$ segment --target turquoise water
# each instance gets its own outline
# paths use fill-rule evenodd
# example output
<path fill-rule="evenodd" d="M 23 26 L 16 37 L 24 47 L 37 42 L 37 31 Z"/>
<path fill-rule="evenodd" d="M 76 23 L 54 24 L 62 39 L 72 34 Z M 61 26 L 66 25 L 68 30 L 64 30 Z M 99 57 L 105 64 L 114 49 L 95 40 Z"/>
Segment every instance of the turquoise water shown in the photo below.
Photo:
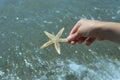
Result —
<path fill-rule="evenodd" d="M 62 37 L 67 37 L 70 31 L 77 21 L 82 18 L 92 19 L 96 19 L 104 21 L 111 21 L 120 22 L 120 0 L 91 0 L 93 1 L 87 0 L 0 0 L 0 80 L 120 80 L 120 45 L 118 44 L 107 41 L 100 42 L 96 41 L 90 46 L 89 47 L 82 44 L 71 45 L 67 43 L 61 44 L 61 55 L 58 55 L 54 48 L 54 46 L 49 47 L 45 49 L 40 49 L 40 46 L 48 40 L 46 36 L 43 32 L 43 31 L 47 31 L 53 34 L 56 34 L 62 27 L 66 27 Z"/>

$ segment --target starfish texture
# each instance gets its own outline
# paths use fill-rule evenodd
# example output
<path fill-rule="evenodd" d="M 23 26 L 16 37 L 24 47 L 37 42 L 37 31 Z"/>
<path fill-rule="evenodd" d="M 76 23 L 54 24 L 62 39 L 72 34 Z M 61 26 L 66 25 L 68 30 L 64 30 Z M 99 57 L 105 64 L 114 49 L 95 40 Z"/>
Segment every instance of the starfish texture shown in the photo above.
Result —
<path fill-rule="evenodd" d="M 43 32 L 49 37 L 47 38 L 51 39 L 40 47 L 43 48 L 45 48 L 49 46 L 54 44 L 56 51 L 57 49 L 58 54 L 60 54 L 60 43 L 63 42 L 67 42 L 67 39 L 65 38 L 59 38 L 61 37 L 64 30 L 64 28 L 62 28 L 57 34 L 56 36 L 51 34 L 46 31 Z"/>

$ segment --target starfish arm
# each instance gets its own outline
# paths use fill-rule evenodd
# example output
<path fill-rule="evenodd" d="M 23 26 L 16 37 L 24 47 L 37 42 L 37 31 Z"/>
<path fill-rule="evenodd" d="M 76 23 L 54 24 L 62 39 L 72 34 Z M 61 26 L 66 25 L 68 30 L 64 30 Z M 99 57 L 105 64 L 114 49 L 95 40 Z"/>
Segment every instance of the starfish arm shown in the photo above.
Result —
<path fill-rule="evenodd" d="M 68 42 L 67 38 L 61 38 L 60 37 L 59 42 Z"/>
<path fill-rule="evenodd" d="M 64 28 L 63 28 L 57 33 L 56 37 L 59 38 L 61 37 L 64 30 Z"/>
<path fill-rule="evenodd" d="M 60 53 L 60 44 L 57 42 L 55 42 L 55 48 L 57 51 L 59 55 Z"/>
<path fill-rule="evenodd" d="M 55 36 L 46 31 L 43 32 L 51 39 L 54 39 L 55 37 Z"/>
<path fill-rule="evenodd" d="M 40 48 L 45 48 L 54 43 L 53 42 L 52 40 L 50 41 L 49 41 L 42 45 Z"/>

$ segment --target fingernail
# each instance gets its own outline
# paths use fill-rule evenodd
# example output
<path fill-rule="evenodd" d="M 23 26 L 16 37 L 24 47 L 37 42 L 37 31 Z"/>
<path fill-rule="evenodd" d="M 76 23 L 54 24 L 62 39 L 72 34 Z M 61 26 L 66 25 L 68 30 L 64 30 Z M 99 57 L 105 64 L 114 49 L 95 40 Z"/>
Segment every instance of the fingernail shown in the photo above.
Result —
<path fill-rule="evenodd" d="M 75 41 L 71 41 L 72 46 L 73 45 L 77 43 Z"/>

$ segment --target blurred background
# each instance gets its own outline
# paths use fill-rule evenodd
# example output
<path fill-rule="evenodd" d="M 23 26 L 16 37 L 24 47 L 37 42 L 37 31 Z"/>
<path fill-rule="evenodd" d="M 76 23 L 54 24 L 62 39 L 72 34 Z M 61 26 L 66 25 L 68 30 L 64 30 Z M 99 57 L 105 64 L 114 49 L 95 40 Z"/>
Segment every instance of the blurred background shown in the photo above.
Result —
<path fill-rule="evenodd" d="M 100 42 L 98 41 L 95 42 L 90 46 L 89 47 L 84 44 L 80 44 L 72 45 L 65 43 L 61 44 L 61 55 L 58 54 L 55 49 L 53 45 L 45 49 L 40 49 L 40 46 L 49 40 L 43 32 L 43 31 L 47 31 L 53 34 L 55 34 L 64 26 L 65 30 L 62 36 L 63 38 L 67 37 L 72 28 L 75 24 L 76 22 L 82 18 L 92 19 L 105 21 L 109 21 L 120 22 L 120 0 L 0 0 L 0 80 L 120 80 L 120 45 L 118 44 L 107 41 Z"/>

